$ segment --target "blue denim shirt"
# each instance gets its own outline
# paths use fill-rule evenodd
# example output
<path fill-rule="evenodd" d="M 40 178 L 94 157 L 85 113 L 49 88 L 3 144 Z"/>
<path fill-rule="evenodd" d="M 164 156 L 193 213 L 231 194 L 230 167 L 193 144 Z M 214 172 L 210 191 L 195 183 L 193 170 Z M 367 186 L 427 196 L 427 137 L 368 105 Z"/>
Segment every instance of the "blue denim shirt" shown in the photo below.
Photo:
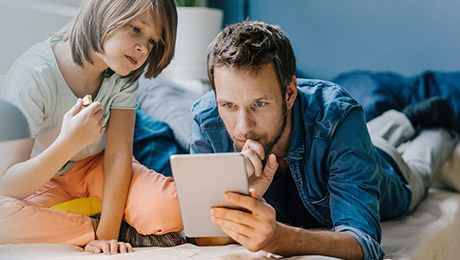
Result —
<path fill-rule="evenodd" d="M 286 159 L 299 195 L 305 207 L 324 226 L 330 227 L 332 231 L 348 233 L 357 239 L 362 248 L 364 259 L 383 259 L 384 253 L 380 247 L 381 235 L 380 220 L 402 215 L 407 211 L 411 200 L 411 192 L 407 185 L 391 165 L 372 144 L 370 138 L 361 106 L 338 85 L 325 81 L 298 79 L 298 94 L 292 110 L 292 127 L 289 152 Z M 233 143 L 226 130 L 223 122 L 219 116 L 214 93 L 210 91 L 192 106 L 192 113 L 195 121 L 192 133 L 191 153 L 235 152 Z"/>

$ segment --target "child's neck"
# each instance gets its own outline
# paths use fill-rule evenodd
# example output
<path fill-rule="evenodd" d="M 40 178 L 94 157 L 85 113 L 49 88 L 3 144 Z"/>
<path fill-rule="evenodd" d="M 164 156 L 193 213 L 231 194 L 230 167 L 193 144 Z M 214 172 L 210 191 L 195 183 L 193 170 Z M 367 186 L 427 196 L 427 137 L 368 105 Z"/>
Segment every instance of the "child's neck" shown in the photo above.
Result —
<path fill-rule="evenodd" d="M 91 94 L 94 98 L 96 97 L 103 79 L 103 73 L 107 67 L 96 55 L 90 55 L 94 64 L 88 62 L 83 59 L 83 67 L 75 63 L 72 58 L 71 49 L 69 42 L 59 41 L 53 47 L 54 52 L 59 69 L 63 77 L 67 84 L 77 97 L 83 98 L 86 95 Z"/>

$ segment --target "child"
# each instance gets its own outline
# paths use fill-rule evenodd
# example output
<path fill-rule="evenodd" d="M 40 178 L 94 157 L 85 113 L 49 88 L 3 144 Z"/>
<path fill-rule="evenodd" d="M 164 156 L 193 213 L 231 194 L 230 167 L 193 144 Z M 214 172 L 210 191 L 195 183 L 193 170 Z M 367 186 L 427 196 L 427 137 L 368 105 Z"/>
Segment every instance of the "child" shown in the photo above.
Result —
<path fill-rule="evenodd" d="M 28 120 L 32 139 L 0 143 L 0 243 L 59 243 L 83 246 L 88 252 L 112 254 L 119 252 L 133 252 L 130 244 L 117 241 L 122 218 L 141 234 L 161 235 L 182 230 L 182 223 L 174 184 L 172 179 L 147 169 L 132 158 L 132 145 L 136 103 L 137 79 L 145 70 L 146 77 L 155 77 L 169 64 L 173 56 L 176 37 L 177 15 L 173 0 L 91 0 L 82 4 L 78 15 L 63 35 L 55 35 L 25 52 L 12 66 L 0 91 L 0 98 L 5 99 L 20 108 Z M 63 202 L 82 197 L 103 198 L 100 223 L 87 216 L 72 214 L 48 208 Z M 83 109 L 81 97 L 91 94 L 95 102 Z"/>

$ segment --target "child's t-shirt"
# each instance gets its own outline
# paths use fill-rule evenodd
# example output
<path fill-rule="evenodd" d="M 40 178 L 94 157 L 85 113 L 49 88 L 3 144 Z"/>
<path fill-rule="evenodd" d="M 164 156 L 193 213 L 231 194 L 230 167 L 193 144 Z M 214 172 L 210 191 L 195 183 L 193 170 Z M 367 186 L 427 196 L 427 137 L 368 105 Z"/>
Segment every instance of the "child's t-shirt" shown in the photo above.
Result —
<path fill-rule="evenodd" d="M 43 42 L 33 46 L 18 58 L 10 69 L 0 90 L 0 98 L 5 99 L 19 108 L 24 114 L 29 124 L 31 135 L 35 140 L 32 156 L 38 155 L 51 145 L 58 136 L 60 132 L 64 114 L 75 104 L 78 98 L 68 86 L 60 72 L 51 46 L 62 39 L 62 35 L 56 35 Z M 127 78 L 123 78 L 115 73 L 110 77 L 103 80 L 97 96 L 92 99 L 101 103 L 104 111 L 103 133 L 100 138 L 82 150 L 72 158 L 72 161 L 78 161 L 101 152 L 105 146 L 106 130 L 110 116 L 110 109 L 137 109 L 136 97 L 138 86 L 137 82 L 129 83 Z"/>

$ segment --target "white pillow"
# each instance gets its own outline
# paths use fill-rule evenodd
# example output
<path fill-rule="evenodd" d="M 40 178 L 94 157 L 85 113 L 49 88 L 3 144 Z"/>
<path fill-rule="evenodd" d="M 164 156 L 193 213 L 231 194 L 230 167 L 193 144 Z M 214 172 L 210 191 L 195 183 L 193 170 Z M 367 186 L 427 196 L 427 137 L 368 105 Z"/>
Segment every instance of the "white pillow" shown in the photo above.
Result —
<path fill-rule="evenodd" d="M 2 87 L 3 81 L 4 83 L 5 76 L 0 74 L 0 87 Z"/>
<path fill-rule="evenodd" d="M 456 191 L 460 192 L 460 143 L 458 143 L 452 154 L 446 162 L 442 168 L 439 174 L 438 181 L 445 186 Z"/>

